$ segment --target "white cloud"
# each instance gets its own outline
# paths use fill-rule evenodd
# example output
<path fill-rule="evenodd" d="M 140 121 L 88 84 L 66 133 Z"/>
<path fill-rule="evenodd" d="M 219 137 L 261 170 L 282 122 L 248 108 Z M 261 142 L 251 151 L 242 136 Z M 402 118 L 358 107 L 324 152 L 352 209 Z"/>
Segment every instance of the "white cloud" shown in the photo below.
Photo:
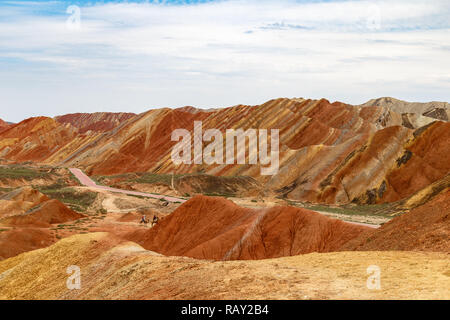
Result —
<path fill-rule="evenodd" d="M 80 111 L 108 110 L 141 112 L 151 107 L 194 105 L 200 107 L 216 107 L 243 103 L 256 104 L 268 99 L 283 96 L 325 97 L 351 103 L 361 103 L 370 98 L 387 95 L 413 100 L 450 100 L 448 77 L 450 70 L 449 49 L 449 6 L 447 1 L 365 1 L 302 3 L 293 1 L 221 1 L 194 5 L 158 5 L 147 3 L 100 4 L 81 8 L 81 30 L 67 30 L 65 9 L 58 15 L 37 14 L 14 7 L 6 7 L 0 15 L 0 93 L 3 97 L 0 117 L 16 121 L 33 114 L 57 114 Z"/>

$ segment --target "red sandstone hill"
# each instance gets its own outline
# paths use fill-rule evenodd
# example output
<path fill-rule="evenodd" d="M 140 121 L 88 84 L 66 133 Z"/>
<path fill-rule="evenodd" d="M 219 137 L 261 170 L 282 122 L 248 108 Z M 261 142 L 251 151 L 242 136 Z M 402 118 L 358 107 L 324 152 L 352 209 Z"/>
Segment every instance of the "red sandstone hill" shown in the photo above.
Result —
<path fill-rule="evenodd" d="M 137 115 L 133 113 L 119 113 L 100 112 L 96 113 L 77 113 L 54 117 L 56 121 L 63 124 L 67 124 L 68 123 L 77 128 L 78 128 L 80 133 L 84 133 L 91 130 L 98 132 L 104 132 L 109 131 L 117 127 L 127 120 Z"/>
<path fill-rule="evenodd" d="M 29 202 L 36 205 L 49 200 L 47 196 L 43 194 L 29 186 L 24 186 L 26 187 L 19 188 L 7 193 L 0 196 L 0 200 L 8 201 L 21 202 Z"/>
<path fill-rule="evenodd" d="M 5 225 L 12 226 L 46 227 L 49 227 L 53 224 L 62 223 L 79 219 L 84 216 L 70 209 L 58 200 L 54 199 L 45 202 L 37 206 L 22 214 L 12 216 L 0 220 L 0 223 Z"/>
<path fill-rule="evenodd" d="M 296 255 L 313 252 L 326 252 L 337 251 L 345 243 L 358 236 L 369 228 L 344 222 L 326 217 L 318 213 L 303 209 L 291 207 L 276 207 L 258 210 L 241 207 L 228 200 L 216 197 L 196 196 L 188 201 L 178 208 L 168 217 L 150 230 L 138 230 L 127 235 L 127 239 L 141 244 L 144 248 L 167 255 L 185 256 L 203 259 L 228 260 L 261 259 Z"/>
<path fill-rule="evenodd" d="M 427 203 L 391 220 L 378 229 L 367 232 L 352 240 L 343 246 L 343 249 L 350 250 L 366 251 L 377 250 L 427 251 L 450 252 L 450 189 L 446 188 L 448 190 L 441 193 Z"/>
<path fill-rule="evenodd" d="M 36 190 L 30 187 L 24 187 L 12 191 L 0 197 L 0 224 L 11 226 L 46 227 L 50 227 L 52 224 L 61 223 L 78 219 L 84 216 L 68 208 L 58 200 L 50 199 Z"/>
<path fill-rule="evenodd" d="M 55 237 L 48 228 L 57 223 L 63 223 L 79 219 L 84 216 L 68 208 L 60 201 L 51 199 L 30 187 L 24 187 L 12 191 L 0 197 L 0 260 L 17 255 L 23 252 L 45 247 L 50 245 L 56 241 Z"/>
<path fill-rule="evenodd" d="M 22 187 L 0 196 L 0 219 L 24 213 L 33 208 L 51 199 L 31 187 L 27 186 L 28 187 Z"/>
<path fill-rule="evenodd" d="M 6 129 L 10 127 L 10 124 L 9 124 L 1 119 L 0 120 L 0 132 L 5 130 Z"/>
<path fill-rule="evenodd" d="M 70 142 L 77 134 L 76 129 L 70 126 L 60 124 L 48 117 L 38 117 L 27 119 L 17 124 L 11 126 L 0 133 L 0 157 L 19 162 L 28 160 L 39 162 L 46 160 L 63 146 Z"/>
<path fill-rule="evenodd" d="M 439 121 L 434 123 L 415 121 L 428 124 L 418 129 L 399 114 L 380 106 L 359 107 L 337 102 L 331 104 L 328 100 L 275 99 L 258 106 L 238 106 L 210 111 L 185 109 L 156 109 L 139 115 L 123 124 L 118 130 L 88 141 L 80 139 L 50 158 L 51 163 L 58 159 L 62 165 L 79 167 L 92 175 L 116 174 L 125 172 L 190 173 L 200 172 L 216 176 L 251 176 L 269 192 L 293 200 L 339 204 L 354 202 L 363 203 L 380 203 L 396 201 L 409 196 L 449 173 L 450 156 L 448 150 L 450 123 Z M 224 133 L 226 129 L 265 129 L 278 128 L 280 132 L 280 169 L 275 176 L 262 176 L 259 165 L 174 165 L 170 155 L 175 142 L 170 141 L 172 131 L 182 127 L 193 133 L 193 121 L 203 121 L 203 129 L 217 128 Z"/>
<path fill-rule="evenodd" d="M 15 228 L 9 230 L 0 232 L 0 260 L 15 256 L 21 253 L 46 247 L 56 242 L 56 238 L 52 235 L 50 230 L 38 228 Z"/>
<path fill-rule="evenodd" d="M 331 103 L 325 99 L 316 100 L 304 99 L 274 99 L 257 106 L 240 105 L 228 108 L 209 110 L 202 110 L 190 108 L 170 109 L 156 109 L 134 116 L 130 114 L 84 114 L 61 116 L 56 120 L 42 117 L 25 120 L 0 133 L 0 157 L 17 162 L 29 160 L 46 164 L 81 168 L 91 175 L 104 175 L 134 172 L 149 172 L 161 174 L 203 173 L 212 176 L 245 176 L 253 178 L 260 187 L 250 191 L 261 192 L 294 200 L 333 204 L 347 204 L 352 202 L 367 204 L 391 202 L 404 199 L 441 179 L 450 173 L 450 124 L 443 115 L 438 122 L 434 117 L 423 116 L 431 110 L 418 106 L 406 113 L 398 113 L 408 111 L 408 105 L 403 103 L 400 109 L 382 105 L 384 100 L 358 107 L 338 102 Z M 194 121 L 202 121 L 204 130 L 216 128 L 224 133 L 226 129 L 280 129 L 279 172 L 272 176 L 262 176 L 260 165 L 236 164 L 218 164 L 208 165 L 184 164 L 177 166 L 171 161 L 171 151 L 176 142 L 171 141 L 172 130 L 184 128 L 192 133 Z M 77 131 L 92 130 L 89 135 Z M 415 108 L 422 113 L 415 116 Z M 448 110 L 440 104 L 438 109 Z"/>

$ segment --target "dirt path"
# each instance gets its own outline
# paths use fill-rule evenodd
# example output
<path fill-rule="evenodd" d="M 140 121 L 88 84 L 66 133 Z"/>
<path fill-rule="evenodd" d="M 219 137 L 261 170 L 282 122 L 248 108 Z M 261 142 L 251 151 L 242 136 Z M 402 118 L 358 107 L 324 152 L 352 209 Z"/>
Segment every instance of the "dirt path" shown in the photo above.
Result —
<path fill-rule="evenodd" d="M 69 168 L 70 172 L 79 180 L 82 185 L 92 188 L 102 190 L 130 195 L 140 196 L 164 200 L 168 202 L 176 202 L 183 203 L 187 201 L 187 200 L 180 198 L 169 196 L 153 194 L 126 190 L 119 189 L 103 186 L 98 185 L 91 179 L 79 169 L 75 168 Z"/>
<path fill-rule="evenodd" d="M 114 202 L 116 198 L 112 196 L 109 196 L 105 198 L 102 203 L 103 208 L 107 210 L 109 212 L 122 212 L 115 204 Z M 128 209 L 127 212 L 129 211 Z"/>
<path fill-rule="evenodd" d="M 384 223 L 390 220 L 391 219 L 381 218 L 372 218 L 372 219 L 365 216 L 347 216 L 343 214 L 332 213 L 324 211 L 318 211 L 314 210 L 314 211 L 329 217 L 345 221 L 346 222 L 358 225 L 360 225 L 373 228 L 378 228 L 382 225 L 376 223 Z M 365 222 L 361 222 L 356 220 L 367 221 Z M 354 220 L 349 220 L 352 219 Z"/>

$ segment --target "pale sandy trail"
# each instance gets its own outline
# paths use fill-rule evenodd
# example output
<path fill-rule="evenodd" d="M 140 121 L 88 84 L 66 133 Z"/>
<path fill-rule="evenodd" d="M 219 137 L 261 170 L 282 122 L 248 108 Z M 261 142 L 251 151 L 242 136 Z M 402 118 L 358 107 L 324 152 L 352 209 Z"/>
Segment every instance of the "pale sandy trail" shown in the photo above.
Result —
<path fill-rule="evenodd" d="M 133 195 L 147 197 L 157 199 L 162 199 L 169 202 L 179 202 L 183 203 L 187 201 L 185 199 L 169 196 L 159 195 L 155 194 L 132 191 L 113 188 L 105 186 L 98 185 L 83 172 L 79 169 L 75 168 L 70 168 L 69 170 L 80 182 L 83 185 L 91 188 L 98 189 L 125 194 L 129 195 Z"/>
<path fill-rule="evenodd" d="M 332 218 L 341 220 L 345 222 L 353 224 L 358 225 L 364 226 L 376 229 L 380 227 L 382 226 L 379 224 L 375 224 L 360 222 L 347 220 L 340 218 L 342 217 L 338 217 L 331 215 L 330 216 L 330 212 L 322 211 L 318 211 L 314 210 L 314 211 L 326 216 L 332 217 Z"/>

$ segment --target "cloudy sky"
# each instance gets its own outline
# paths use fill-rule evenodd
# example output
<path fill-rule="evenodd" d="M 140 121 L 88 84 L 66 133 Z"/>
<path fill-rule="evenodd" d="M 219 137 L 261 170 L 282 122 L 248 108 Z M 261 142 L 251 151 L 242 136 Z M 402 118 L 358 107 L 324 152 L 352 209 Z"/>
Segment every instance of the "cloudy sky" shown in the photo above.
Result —
<path fill-rule="evenodd" d="M 36 115 L 51 116 L 76 112 L 115 111 L 140 112 L 153 108 L 191 105 L 202 108 L 222 107 L 240 104 L 258 104 L 272 98 L 287 97 L 323 98 L 357 104 L 379 96 L 391 96 L 410 101 L 450 101 L 450 0 L 340 1 L 287 0 L 173 1 L 12 1 L 2 0 L 0 6 L 0 118 L 15 122 Z"/>

